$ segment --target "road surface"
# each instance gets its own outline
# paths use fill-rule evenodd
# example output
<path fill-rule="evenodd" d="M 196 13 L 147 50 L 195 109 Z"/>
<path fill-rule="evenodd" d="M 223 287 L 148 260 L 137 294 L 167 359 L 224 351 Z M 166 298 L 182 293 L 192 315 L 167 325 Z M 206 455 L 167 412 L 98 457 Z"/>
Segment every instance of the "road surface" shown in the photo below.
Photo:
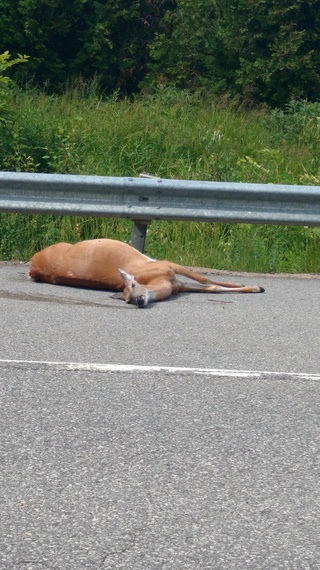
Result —
<path fill-rule="evenodd" d="M 110 299 L 110 293 L 52 286 L 27 280 L 27 264 L 1 263 L 0 268 L 1 339 L 0 344 L 0 479 L 0 570 L 96 570 L 100 569 L 151 570 L 196 570 L 320 569 L 319 479 L 320 408 L 319 277 L 293 278 L 243 276 L 241 282 L 265 286 L 265 295 L 219 295 L 187 294 L 141 309 Z"/>

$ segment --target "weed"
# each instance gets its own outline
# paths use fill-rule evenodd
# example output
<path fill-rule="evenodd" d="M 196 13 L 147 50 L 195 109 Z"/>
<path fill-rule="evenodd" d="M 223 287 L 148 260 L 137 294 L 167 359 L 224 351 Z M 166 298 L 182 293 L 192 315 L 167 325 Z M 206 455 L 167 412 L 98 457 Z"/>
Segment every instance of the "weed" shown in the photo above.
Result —
<path fill-rule="evenodd" d="M 143 171 L 167 178 L 246 182 L 300 184 L 319 184 L 320 176 L 319 149 L 320 129 L 320 103 L 293 102 L 284 110 L 270 111 L 266 108 L 246 111 L 225 102 L 214 101 L 186 92 L 178 93 L 173 89 L 161 90 L 157 95 L 138 97 L 132 101 L 120 100 L 117 94 L 104 100 L 97 94 L 97 87 L 69 91 L 61 97 L 45 95 L 36 91 L 16 91 L 8 109 L 15 117 L 9 146 L 0 136 L 0 168 L 10 170 L 68 173 L 114 176 L 137 176 Z M 320 270 L 320 236 L 317 228 L 235 224 L 218 224 L 175 222 L 153 222 L 148 231 L 146 252 L 153 257 L 168 258 L 183 264 L 241 270 L 262 271 L 315 272 Z M 25 216 L 14 214 L 0 214 L 0 258 L 5 259 L 27 259 L 37 250 L 56 241 L 74 241 L 105 236 L 130 241 L 131 221 L 96 218 L 37 216 Z"/>

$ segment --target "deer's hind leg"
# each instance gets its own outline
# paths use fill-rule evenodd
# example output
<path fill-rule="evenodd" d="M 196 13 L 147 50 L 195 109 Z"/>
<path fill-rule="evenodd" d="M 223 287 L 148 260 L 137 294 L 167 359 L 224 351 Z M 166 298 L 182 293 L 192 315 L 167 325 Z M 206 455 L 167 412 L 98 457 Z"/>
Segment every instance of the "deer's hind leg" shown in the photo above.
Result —
<path fill-rule="evenodd" d="M 229 284 L 226 286 L 219 284 L 215 285 L 211 284 L 193 285 L 192 284 L 182 283 L 176 282 L 173 287 L 173 293 L 186 292 L 192 292 L 215 293 L 261 293 L 265 291 L 263 287 L 257 286 L 246 286 L 242 285 L 238 286 L 234 286 L 234 284 Z"/>
<path fill-rule="evenodd" d="M 181 275 L 189 278 L 202 284 L 213 285 L 229 288 L 240 288 L 245 286 L 242 284 L 230 282 L 214 281 L 204 276 L 197 273 L 196 272 L 185 267 L 177 264 L 170 263 L 170 265 L 177 275 Z"/>

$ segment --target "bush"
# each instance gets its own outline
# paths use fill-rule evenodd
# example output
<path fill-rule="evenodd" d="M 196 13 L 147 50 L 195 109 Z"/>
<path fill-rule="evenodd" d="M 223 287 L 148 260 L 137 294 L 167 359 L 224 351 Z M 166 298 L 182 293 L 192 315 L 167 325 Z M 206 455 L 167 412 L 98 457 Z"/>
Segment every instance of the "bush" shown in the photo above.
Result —
<path fill-rule="evenodd" d="M 6 167 L 3 163 L 5 157 L 11 154 L 15 143 L 14 140 L 13 130 L 14 116 L 10 107 L 12 81 L 10 79 L 6 74 L 8 69 L 18 64 L 26 62 L 28 60 L 28 56 L 22 55 L 18 55 L 15 59 L 10 59 L 10 55 L 8 51 L 0 54 L 0 168 Z"/>

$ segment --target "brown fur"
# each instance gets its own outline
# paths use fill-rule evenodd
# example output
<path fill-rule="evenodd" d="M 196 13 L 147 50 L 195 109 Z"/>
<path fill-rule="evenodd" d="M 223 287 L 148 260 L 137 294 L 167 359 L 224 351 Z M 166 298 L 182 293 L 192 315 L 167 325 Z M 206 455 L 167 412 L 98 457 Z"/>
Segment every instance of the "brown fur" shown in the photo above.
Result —
<path fill-rule="evenodd" d="M 98 239 L 83 241 L 75 244 L 59 243 L 48 247 L 35 254 L 30 261 L 30 277 L 35 280 L 54 284 L 106 289 L 123 293 L 117 297 L 144 307 L 149 301 L 160 301 L 174 293 L 194 291 L 199 292 L 233 292 L 250 293 L 261 292 L 265 290 L 258 286 L 243 286 L 239 284 L 213 281 L 180 265 L 167 261 L 160 261 L 152 260 L 129 245 L 112 239 Z M 178 274 L 198 282 L 196 284 L 180 283 L 177 279 Z"/>

